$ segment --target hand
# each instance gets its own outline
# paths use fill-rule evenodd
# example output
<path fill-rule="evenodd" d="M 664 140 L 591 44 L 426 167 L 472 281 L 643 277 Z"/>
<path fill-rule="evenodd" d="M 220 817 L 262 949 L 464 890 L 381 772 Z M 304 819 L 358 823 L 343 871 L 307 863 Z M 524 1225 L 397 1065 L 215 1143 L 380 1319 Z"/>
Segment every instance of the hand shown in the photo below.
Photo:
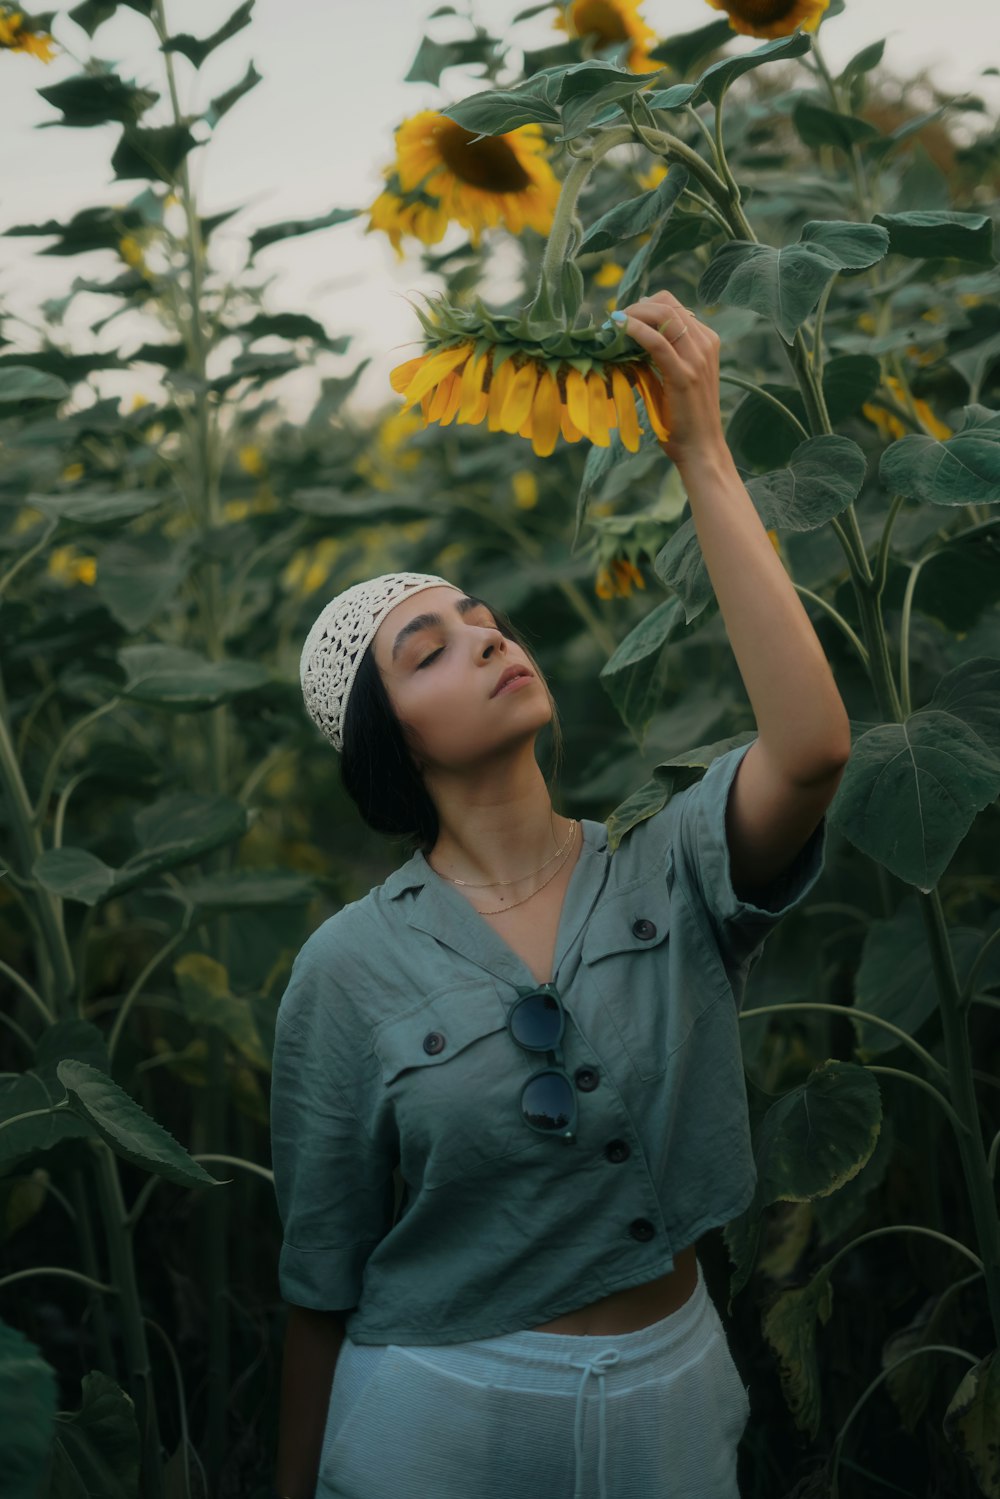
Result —
<path fill-rule="evenodd" d="M 716 332 L 699 321 L 670 291 L 662 290 L 621 310 L 628 316 L 623 330 L 648 351 L 662 378 L 662 406 L 664 421 L 671 435 L 668 441 L 660 443 L 665 453 L 679 467 L 720 447 L 727 451 L 721 420 L 719 385 L 719 350 L 722 342 Z"/>

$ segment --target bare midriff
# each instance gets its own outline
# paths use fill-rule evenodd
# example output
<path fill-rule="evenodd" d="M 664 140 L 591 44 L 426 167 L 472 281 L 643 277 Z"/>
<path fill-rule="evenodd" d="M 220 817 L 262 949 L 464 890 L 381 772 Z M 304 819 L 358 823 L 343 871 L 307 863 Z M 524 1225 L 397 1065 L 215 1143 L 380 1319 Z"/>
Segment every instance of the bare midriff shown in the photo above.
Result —
<path fill-rule="evenodd" d="M 676 1254 L 674 1270 L 649 1282 L 623 1289 L 530 1330 L 575 1335 L 610 1335 L 636 1331 L 664 1318 L 681 1307 L 695 1291 L 697 1283 L 696 1245 L 692 1244 Z"/>

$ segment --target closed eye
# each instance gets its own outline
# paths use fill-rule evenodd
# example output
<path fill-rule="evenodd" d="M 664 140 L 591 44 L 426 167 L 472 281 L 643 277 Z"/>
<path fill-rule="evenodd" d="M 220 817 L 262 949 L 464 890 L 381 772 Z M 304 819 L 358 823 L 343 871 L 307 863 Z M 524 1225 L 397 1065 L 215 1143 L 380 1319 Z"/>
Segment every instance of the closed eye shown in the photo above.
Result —
<path fill-rule="evenodd" d="M 421 662 L 418 665 L 417 669 L 421 669 L 438 656 L 444 648 L 439 648 Z"/>

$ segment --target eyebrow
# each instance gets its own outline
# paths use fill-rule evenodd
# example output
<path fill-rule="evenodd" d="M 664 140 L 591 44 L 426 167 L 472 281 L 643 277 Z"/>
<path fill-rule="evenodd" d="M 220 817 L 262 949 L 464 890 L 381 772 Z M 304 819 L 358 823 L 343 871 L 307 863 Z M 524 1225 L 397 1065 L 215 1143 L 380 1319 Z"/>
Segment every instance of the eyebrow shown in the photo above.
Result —
<path fill-rule="evenodd" d="M 415 617 L 400 630 L 395 639 L 392 650 L 392 661 L 395 662 L 400 651 L 407 640 L 413 635 L 427 628 L 441 625 L 444 621 L 439 613 L 429 612 Z M 478 607 L 489 607 L 483 600 L 467 595 L 459 599 L 454 606 L 456 611 L 461 617 Z"/>

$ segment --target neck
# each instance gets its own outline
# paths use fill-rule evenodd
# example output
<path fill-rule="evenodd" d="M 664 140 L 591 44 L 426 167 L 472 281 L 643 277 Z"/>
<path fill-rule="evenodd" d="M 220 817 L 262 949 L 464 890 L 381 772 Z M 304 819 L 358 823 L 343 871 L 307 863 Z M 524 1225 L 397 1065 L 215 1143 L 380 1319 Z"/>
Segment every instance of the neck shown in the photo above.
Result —
<path fill-rule="evenodd" d="M 437 841 L 426 856 L 433 869 L 447 877 L 482 884 L 529 879 L 563 844 L 573 821 L 555 812 L 543 777 L 532 752 L 529 765 L 526 760 L 473 782 L 427 784 L 438 811 L 439 829 Z"/>

